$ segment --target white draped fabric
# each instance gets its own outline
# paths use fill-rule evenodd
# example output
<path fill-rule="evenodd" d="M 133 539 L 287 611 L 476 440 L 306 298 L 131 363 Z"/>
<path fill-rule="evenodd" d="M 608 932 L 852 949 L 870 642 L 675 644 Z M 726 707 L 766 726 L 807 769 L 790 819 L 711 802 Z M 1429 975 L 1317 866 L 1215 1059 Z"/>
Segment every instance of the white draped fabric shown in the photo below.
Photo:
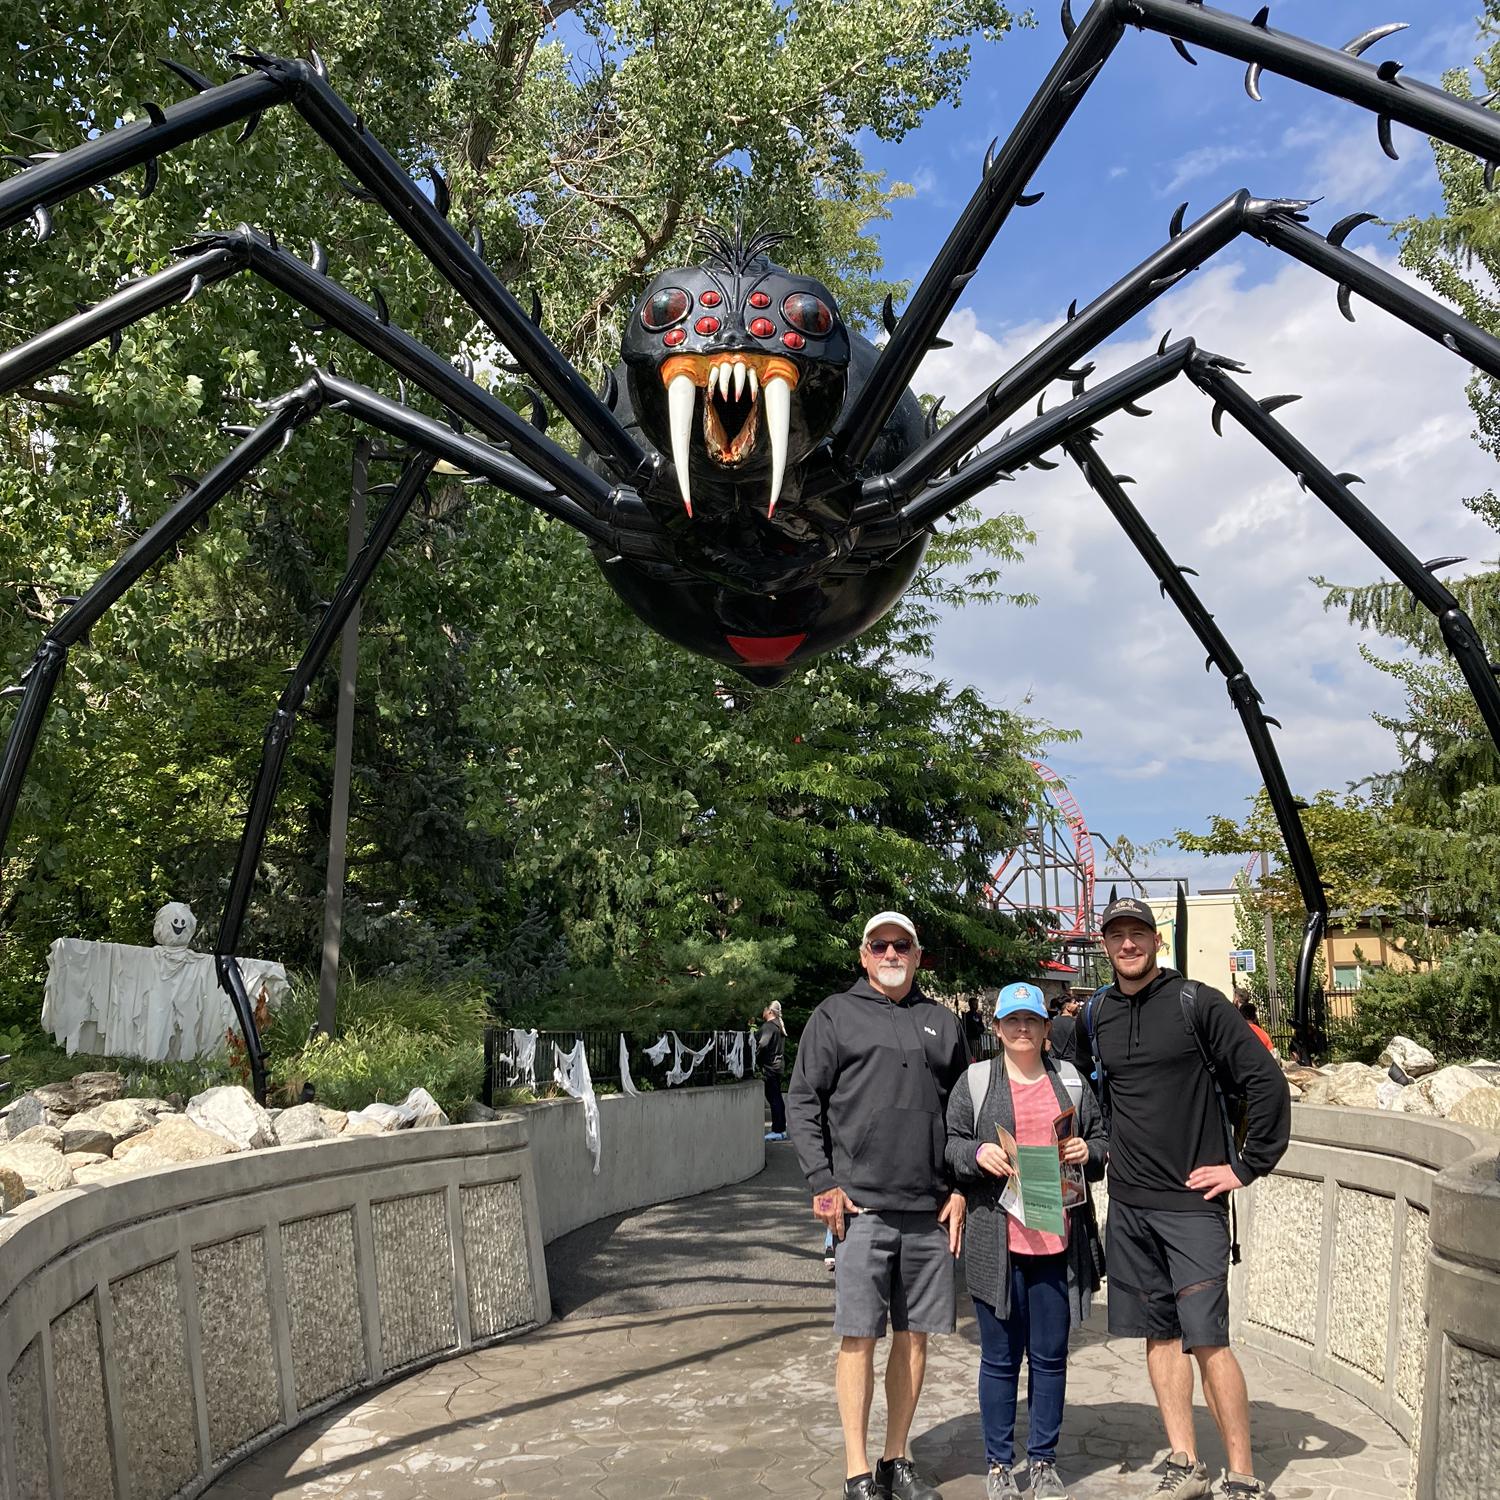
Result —
<path fill-rule="evenodd" d="M 627 1095 L 633 1097 L 638 1096 L 638 1091 L 633 1082 L 629 1064 L 628 1047 L 626 1034 L 622 1032 L 619 1038 L 619 1065 L 622 1091 Z"/>
<path fill-rule="evenodd" d="M 529 1031 L 512 1028 L 509 1033 L 510 1039 L 510 1053 L 507 1059 L 511 1086 L 523 1086 L 532 1090 L 536 1089 L 535 1061 L 538 1033 L 535 1029 Z"/>
<path fill-rule="evenodd" d="M 228 1034 L 239 1029 L 227 995 L 219 986 L 213 957 L 181 946 L 144 947 L 65 938 L 56 940 L 50 949 L 41 1023 L 71 1054 L 82 1052 L 137 1057 L 150 1060 L 184 1059 L 214 1053 L 224 1048 Z M 251 959 L 238 960 L 252 1005 L 264 994 L 268 1009 L 276 1010 L 290 991 L 285 971 L 281 964 Z"/>
<path fill-rule="evenodd" d="M 651 1047 L 644 1049 L 646 1057 L 655 1065 L 660 1065 L 665 1059 L 671 1045 L 668 1037 L 664 1032 Z"/>
<path fill-rule="evenodd" d="M 745 1070 L 744 1064 L 745 1034 L 740 1032 L 718 1034 L 721 1047 L 721 1058 L 724 1066 L 738 1079 L 743 1079 Z"/>
<path fill-rule="evenodd" d="M 685 1082 L 691 1075 L 695 1067 L 713 1051 L 717 1041 L 717 1034 L 713 1035 L 705 1045 L 696 1051 L 689 1050 L 682 1042 L 674 1030 L 671 1035 L 674 1046 L 674 1063 L 666 1078 L 667 1086 L 676 1086 Z"/>
<path fill-rule="evenodd" d="M 581 1100 L 584 1105 L 585 1139 L 592 1158 L 592 1169 L 595 1176 L 600 1172 L 601 1144 L 599 1111 L 586 1056 L 584 1039 L 580 1038 L 570 1052 L 565 1053 L 554 1044 L 554 1080 L 570 1095 Z"/>

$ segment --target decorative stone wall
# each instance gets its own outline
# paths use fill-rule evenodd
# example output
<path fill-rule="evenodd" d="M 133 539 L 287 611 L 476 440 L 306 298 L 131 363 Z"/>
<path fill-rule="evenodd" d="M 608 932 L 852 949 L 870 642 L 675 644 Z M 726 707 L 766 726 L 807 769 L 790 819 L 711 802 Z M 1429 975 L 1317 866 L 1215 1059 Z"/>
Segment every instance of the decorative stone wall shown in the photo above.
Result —
<path fill-rule="evenodd" d="M 550 1306 L 525 1124 L 511 1116 L 490 1124 L 279 1148 L 165 1169 L 39 1200 L 0 1223 L 0 1500 L 163 1500 L 194 1495 L 235 1459 L 347 1394 L 421 1362 L 545 1322 Z"/>
<path fill-rule="evenodd" d="M 1257 1209 L 1245 1259 L 1248 1267 L 1245 1316 L 1256 1324 L 1311 1346 L 1316 1325 L 1319 1291 L 1318 1265 L 1306 1250 L 1321 1237 L 1324 1191 L 1322 1182 L 1275 1175 L 1255 1188 Z"/>
<path fill-rule="evenodd" d="M 1395 1205 L 1392 1199 L 1341 1186 L 1336 1189 L 1329 1342 L 1332 1354 L 1377 1382 L 1384 1383 L 1390 1330 L 1390 1309 L 1387 1293 L 1392 1283 Z"/>

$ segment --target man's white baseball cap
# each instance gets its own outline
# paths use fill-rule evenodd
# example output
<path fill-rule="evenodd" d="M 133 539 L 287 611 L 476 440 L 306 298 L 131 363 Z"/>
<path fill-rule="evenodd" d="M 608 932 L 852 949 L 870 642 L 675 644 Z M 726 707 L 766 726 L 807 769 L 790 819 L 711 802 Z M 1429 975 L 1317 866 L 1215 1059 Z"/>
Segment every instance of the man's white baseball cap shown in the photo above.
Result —
<path fill-rule="evenodd" d="M 867 941 L 871 933 L 878 928 L 885 925 L 895 925 L 907 932 L 915 942 L 919 939 L 916 929 L 910 918 L 899 912 L 885 911 L 872 916 L 865 925 L 862 936 L 862 941 Z"/>

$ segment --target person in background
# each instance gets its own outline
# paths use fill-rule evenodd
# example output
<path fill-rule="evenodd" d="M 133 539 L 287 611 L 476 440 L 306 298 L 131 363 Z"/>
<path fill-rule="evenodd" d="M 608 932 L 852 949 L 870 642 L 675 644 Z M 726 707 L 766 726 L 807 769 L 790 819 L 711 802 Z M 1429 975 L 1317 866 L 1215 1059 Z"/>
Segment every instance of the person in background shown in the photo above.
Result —
<path fill-rule="evenodd" d="M 977 996 L 970 996 L 961 1018 L 965 1038 L 971 1057 L 978 1057 L 984 1030 L 984 1021 Z"/>
<path fill-rule="evenodd" d="M 1254 1001 L 1247 997 L 1238 1001 L 1238 1007 L 1250 1029 L 1269 1051 L 1275 1052 L 1275 1045 L 1269 1033 L 1258 1024 L 1258 1012 Z"/>
<path fill-rule="evenodd" d="M 986 1500 L 1019 1500 L 1014 1464 L 1014 1431 L 1022 1360 L 1028 1365 L 1028 1463 L 1031 1500 L 1068 1500 L 1054 1464 L 1063 1417 L 1070 1329 L 1088 1316 L 1091 1295 L 1101 1284 L 1102 1253 L 1091 1201 L 1064 1213 L 1064 1234 L 1027 1227 L 1000 1203 L 1014 1164 L 998 1142 L 997 1126 L 1008 1132 L 1019 1146 L 1057 1146 L 1062 1162 L 1082 1166 L 1086 1182 L 1104 1176 L 1106 1141 L 1100 1108 L 1071 1063 L 1060 1063 L 1044 1047 L 1050 1025 L 1037 987 L 1014 982 L 1000 990 L 993 1026 L 1004 1055 L 970 1067 L 949 1096 L 947 1156 L 954 1177 L 966 1187 L 969 1204 L 965 1276 L 979 1325 L 981 1352 L 978 1390 L 987 1465 Z M 1068 1109 L 1074 1109 L 1074 1132 L 1058 1143 L 1053 1122 Z"/>
<path fill-rule="evenodd" d="M 756 1039 L 757 1055 L 762 1074 L 764 1092 L 770 1115 L 770 1128 L 765 1135 L 765 1141 L 787 1141 L 785 1105 L 782 1088 L 786 1046 L 786 1032 L 780 1001 L 772 1001 L 762 1013 L 762 1025 Z"/>
<path fill-rule="evenodd" d="M 1053 1020 L 1050 1027 L 1049 1050 L 1056 1061 L 1071 1063 L 1092 1091 L 1096 1086 L 1093 1079 L 1094 1061 L 1086 1030 L 1081 1023 L 1082 998 L 1070 995 L 1062 998 L 1059 1012 Z"/>

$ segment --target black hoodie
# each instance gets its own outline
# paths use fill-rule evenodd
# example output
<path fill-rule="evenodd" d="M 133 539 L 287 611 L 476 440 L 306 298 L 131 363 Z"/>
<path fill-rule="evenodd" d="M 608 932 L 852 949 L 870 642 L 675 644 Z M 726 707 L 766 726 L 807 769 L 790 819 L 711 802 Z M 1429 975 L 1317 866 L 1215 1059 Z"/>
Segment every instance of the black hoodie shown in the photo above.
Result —
<path fill-rule="evenodd" d="M 1109 1191 L 1111 1199 L 1145 1209 L 1202 1209 L 1209 1206 L 1201 1194 L 1185 1186 L 1186 1178 L 1197 1167 L 1227 1162 L 1223 1128 L 1209 1075 L 1185 1017 L 1181 1001 L 1182 975 L 1165 968 L 1146 988 L 1128 997 L 1112 984 L 1092 1006 L 1096 1053 L 1106 1072 L 1110 1123 Z M 1246 1182 L 1270 1172 L 1286 1150 L 1290 1133 L 1290 1095 L 1279 1064 L 1221 992 L 1200 984 L 1196 1001 L 1202 1037 L 1221 1074 L 1248 1099 L 1249 1131 L 1241 1154 Z M 1211 1202 L 1221 1208 L 1227 1200 L 1222 1195 Z"/>
<path fill-rule="evenodd" d="M 827 997 L 815 1009 L 800 1039 L 787 1104 L 787 1130 L 814 1194 L 839 1186 L 860 1209 L 934 1210 L 949 1192 L 945 1160 L 945 1114 L 948 1095 L 970 1060 L 955 1014 L 913 988 L 902 1002 L 893 1002 L 862 977 L 849 990 Z"/>

